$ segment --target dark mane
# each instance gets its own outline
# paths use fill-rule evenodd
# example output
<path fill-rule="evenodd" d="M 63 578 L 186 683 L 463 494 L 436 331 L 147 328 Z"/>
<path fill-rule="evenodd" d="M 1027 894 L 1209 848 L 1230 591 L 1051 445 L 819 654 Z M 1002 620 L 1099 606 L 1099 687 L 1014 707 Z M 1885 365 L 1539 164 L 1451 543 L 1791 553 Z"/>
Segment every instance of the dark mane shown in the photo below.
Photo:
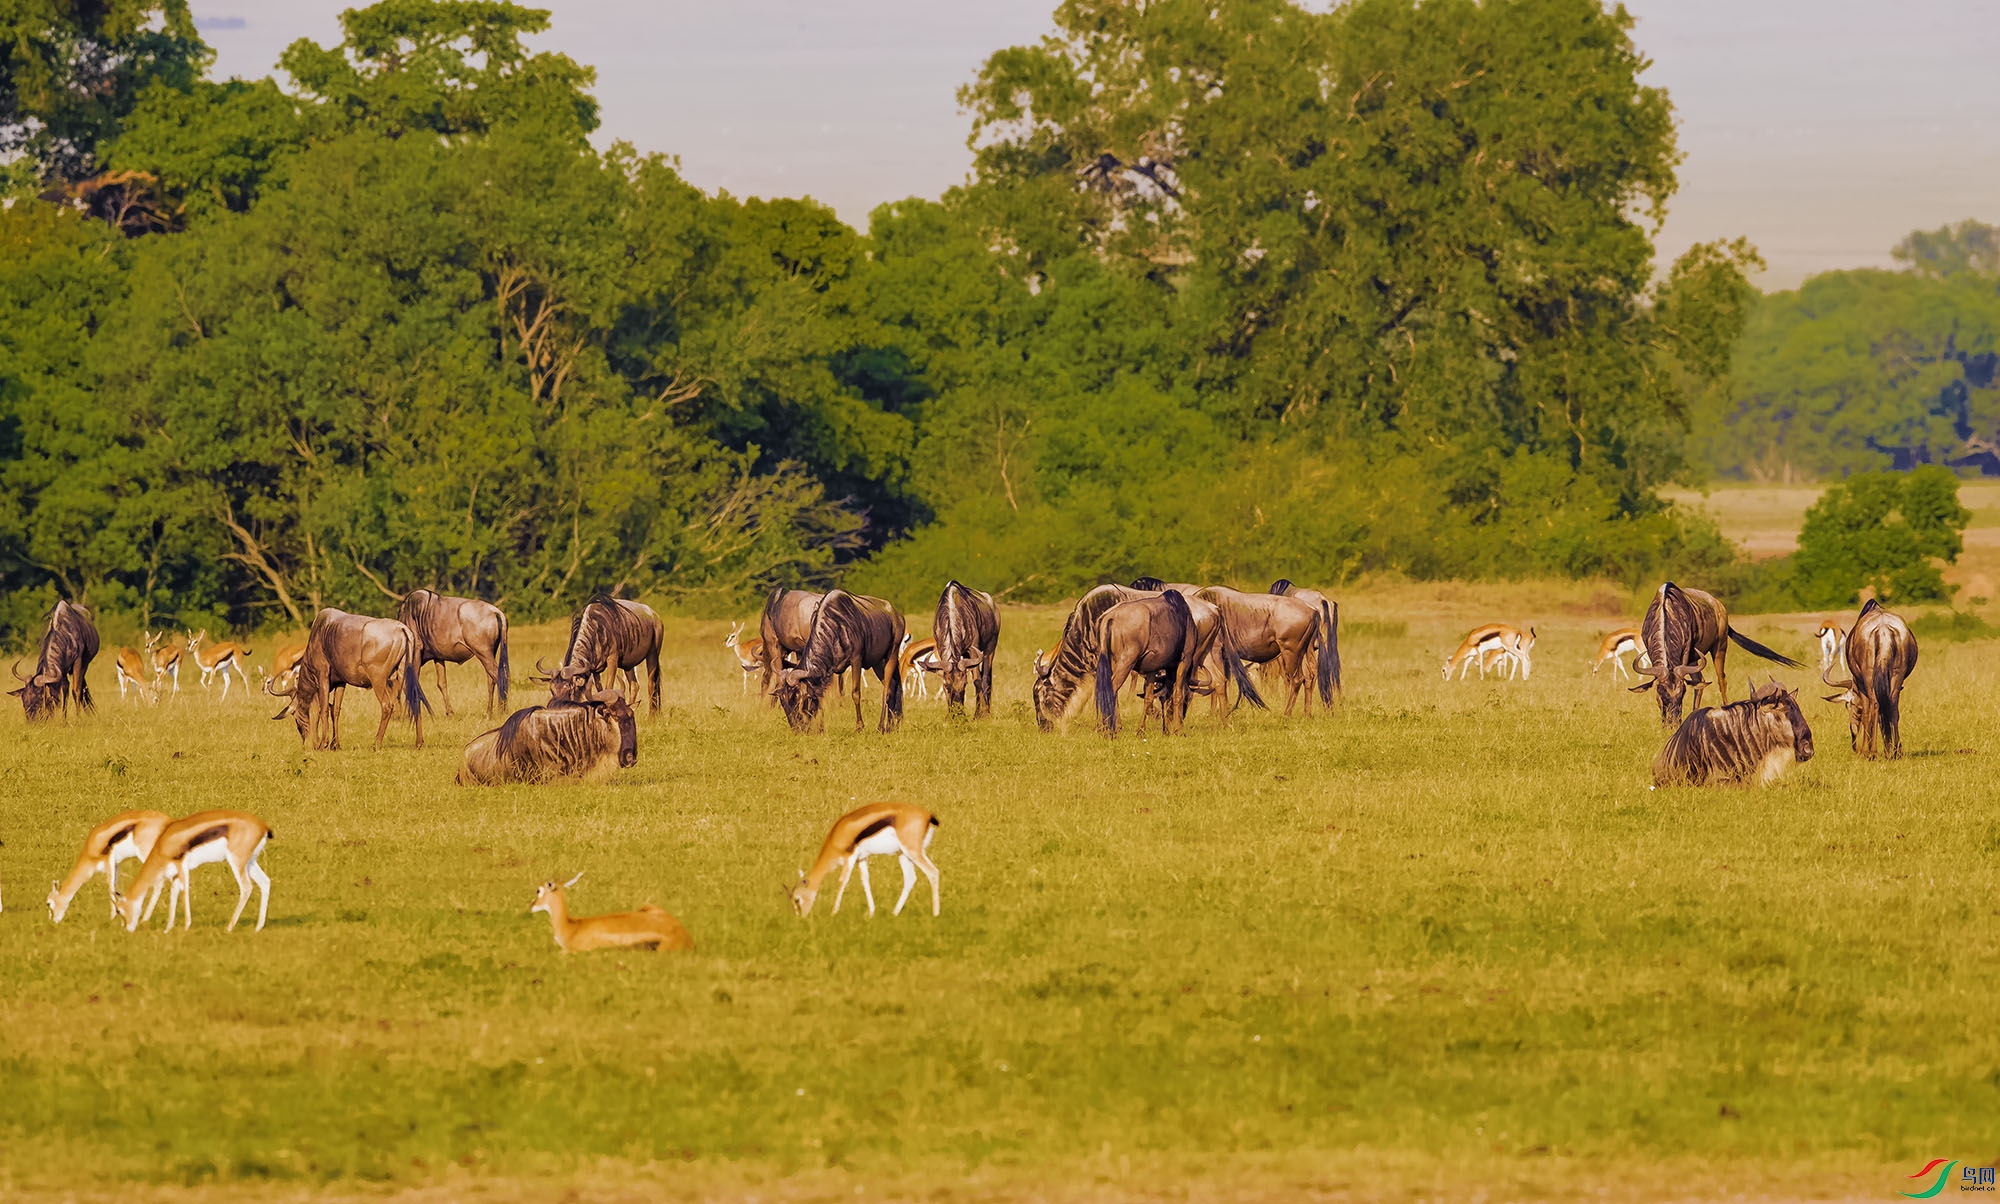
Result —
<path fill-rule="evenodd" d="M 399 606 L 398 619 L 411 628 L 418 638 L 421 649 L 428 652 L 437 649 L 440 645 L 434 634 L 435 608 L 442 599 L 438 592 L 421 587 L 406 593 Z"/>
<path fill-rule="evenodd" d="M 575 711 L 589 709 L 589 704 L 570 701 L 552 701 L 548 704 L 523 708 L 510 715 L 497 730 L 495 745 L 495 755 L 504 758 L 510 756 L 520 738 L 520 730 L 530 716 L 538 712 Z"/>
<path fill-rule="evenodd" d="M 1162 579 L 1154 576 L 1141 576 L 1133 580 L 1130 586 L 1132 589 L 1156 592 L 1165 592 L 1167 583 Z"/>
<path fill-rule="evenodd" d="M 863 616 L 859 604 L 851 593 L 836 589 L 826 594 L 816 610 L 806 648 L 800 659 L 799 671 L 809 680 L 822 680 L 833 676 L 840 652 L 857 652 Z"/>
<path fill-rule="evenodd" d="M 1272 583 L 1268 591 L 1269 593 L 1282 596 L 1287 594 L 1294 588 L 1294 583 L 1288 578 L 1280 578 Z"/>

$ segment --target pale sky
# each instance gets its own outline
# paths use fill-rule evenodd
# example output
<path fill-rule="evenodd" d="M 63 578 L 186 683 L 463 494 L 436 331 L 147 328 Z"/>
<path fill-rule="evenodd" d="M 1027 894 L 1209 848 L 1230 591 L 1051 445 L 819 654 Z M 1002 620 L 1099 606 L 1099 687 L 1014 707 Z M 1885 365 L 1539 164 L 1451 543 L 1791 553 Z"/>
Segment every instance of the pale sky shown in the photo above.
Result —
<path fill-rule="evenodd" d="M 1680 118 L 1681 185 L 1657 244 L 1664 261 L 1696 241 L 1747 235 L 1770 262 L 1762 287 L 1789 288 L 1814 271 L 1891 264 L 1888 249 L 1907 232 L 1970 217 L 2000 223 L 2000 3 L 1987 0 L 1631 0 L 1638 45 L 1654 62 L 1646 81 L 1668 88 Z M 744 196 L 811 195 L 860 228 L 875 205 L 913 195 L 933 198 L 963 179 L 971 162 L 955 94 L 994 49 L 1032 41 L 1048 31 L 1052 0 L 541 0 L 554 14 L 553 30 L 538 42 L 596 68 L 605 139 L 678 156 L 691 183 Z M 269 75 L 282 48 L 297 36 L 336 42 L 342 0 L 193 0 L 205 38 L 218 50 L 217 75 Z"/>

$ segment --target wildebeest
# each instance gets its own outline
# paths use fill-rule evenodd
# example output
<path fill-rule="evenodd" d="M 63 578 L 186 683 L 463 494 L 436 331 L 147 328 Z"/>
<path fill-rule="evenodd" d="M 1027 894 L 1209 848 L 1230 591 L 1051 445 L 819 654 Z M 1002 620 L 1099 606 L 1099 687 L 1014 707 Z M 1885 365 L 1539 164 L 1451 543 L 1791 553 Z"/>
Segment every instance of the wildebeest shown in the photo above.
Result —
<path fill-rule="evenodd" d="M 788 667 L 796 667 L 810 637 L 815 613 L 825 595 L 808 591 L 774 587 L 768 597 L 760 618 L 760 636 L 763 653 L 762 693 L 772 697 L 776 675 Z"/>
<path fill-rule="evenodd" d="M 1753 688 L 1749 699 L 1719 707 L 1697 708 L 1672 734 L 1652 765 L 1654 785 L 1701 785 L 1742 782 L 1755 778 L 1760 784 L 1772 782 L 1793 763 L 1809 761 L 1814 754 L 1811 731 L 1797 703 L 1796 693 L 1773 683 Z"/>
<path fill-rule="evenodd" d="M 656 613 L 642 602 L 613 598 L 600 591 L 573 617 L 569 640 L 559 669 L 546 675 L 558 700 L 574 700 L 605 689 L 604 677 L 608 674 L 614 679 L 622 669 L 629 693 L 636 698 L 638 687 L 637 666 L 644 662 L 649 675 L 649 714 L 658 715 L 661 700 L 660 655 L 663 629 Z"/>
<path fill-rule="evenodd" d="M 1038 652 L 1035 660 L 1033 694 L 1037 724 L 1042 731 L 1053 731 L 1075 709 L 1082 697 L 1077 688 L 1094 673 L 1098 657 L 1098 620 L 1112 607 L 1126 601 L 1153 596 L 1152 592 L 1115 585 L 1103 585 L 1090 590 L 1072 609 L 1055 646 L 1046 652 Z"/>
<path fill-rule="evenodd" d="M 7 692 L 22 699 L 26 719 L 32 722 L 51 718 L 59 707 L 66 718 L 70 693 L 73 688 L 80 711 L 95 711 L 87 680 L 87 669 L 99 649 L 99 636 L 87 608 L 60 599 L 46 618 L 39 644 L 38 656 L 32 677 L 20 674 L 18 659 L 11 671 L 23 685 Z"/>
<path fill-rule="evenodd" d="M 1321 591 L 1297 585 L 1285 577 L 1273 582 L 1268 592 L 1275 595 L 1295 598 L 1320 611 L 1325 632 L 1326 652 L 1331 660 L 1331 684 L 1333 693 L 1340 696 L 1343 692 L 1342 675 L 1339 647 L 1339 605 Z"/>
<path fill-rule="evenodd" d="M 1148 697 L 1161 706 L 1163 732 L 1171 734 L 1182 726 L 1200 655 L 1200 642 L 1187 598 L 1177 590 L 1170 589 L 1110 607 L 1098 621 L 1095 699 L 1102 728 L 1107 735 L 1117 735 L 1117 695 L 1130 675 L 1140 675 L 1148 682 Z"/>
<path fill-rule="evenodd" d="M 1271 593 L 1256 594 L 1213 585 L 1202 589 L 1196 595 L 1220 609 L 1225 639 L 1218 640 L 1207 664 L 1210 679 L 1219 684 L 1227 678 L 1226 657 L 1232 653 L 1244 663 L 1273 665 L 1288 688 L 1285 713 L 1289 716 L 1303 689 L 1309 714 L 1316 685 L 1322 705 L 1331 708 L 1338 656 L 1327 636 L 1331 612 L 1315 607 L 1298 598 Z"/>
<path fill-rule="evenodd" d="M 873 671 L 882 681 L 884 696 L 877 730 L 887 733 L 898 727 L 904 710 L 899 652 L 905 636 L 904 617 L 886 600 L 835 589 L 822 597 L 814 613 L 811 631 L 797 667 L 781 669 L 775 695 L 794 731 L 807 731 L 820 716 L 824 692 L 840 676 L 851 673 L 858 731 L 863 726 L 861 687 L 864 671 Z"/>
<path fill-rule="evenodd" d="M 1701 673 L 1702 656 L 1712 658 L 1720 699 L 1727 705 L 1725 656 L 1731 640 L 1751 654 L 1795 669 L 1804 665 L 1732 630 L 1727 610 L 1720 601 L 1704 591 L 1680 587 L 1669 580 L 1661 586 L 1642 619 L 1639 638 L 1646 661 L 1634 668 L 1651 679 L 1631 689 L 1635 692 L 1654 690 L 1658 698 L 1663 726 L 1672 727 L 1681 721 L 1684 694 L 1689 685 L 1695 686 L 1695 704 L 1698 708 L 1706 682 Z"/>
<path fill-rule="evenodd" d="M 1226 724 L 1230 711 L 1227 688 L 1232 681 L 1238 686 L 1239 701 L 1246 701 L 1260 709 L 1266 709 L 1266 705 L 1245 670 L 1242 658 L 1238 655 L 1219 606 L 1204 594 L 1208 588 L 1190 583 L 1170 583 L 1153 576 L 1141 576 L 1131 583 L 1131 589 L 1153 593 L 1177 592 L 1186 600 L 1195 622 L 1199 642 L 1189 692 L 1209 694 L 1212 714 Z M 1152 680 L 1142 677 L 1141 697 L 1147 698 L 1150 710 Z"/>
<path fill-rule="evenodd" d="M 287 699 L 287 706 L 272 718 L 294 717 L 303 742 L 314 748 L 339 749 L 338 729 L 344 686 L 370 687 L 379 702 L 380 718 L 374 744 L 378 749 L 400 704 L 415 726 L 415 747 L 423 746 L 422 712 L 428 705 L 420 686 L 417 636 L 399 620 L 356 615 L 328 607 L 317 612 L 308 635 L 306 649 L 294 671 L 291 686 L 280 689 L 273 678 L 264 684 L 266 693 Z"/>
<path fill-rule="evenodd" d="M 618 768 L 629 768 L 637 761 L 637 729 L 635 713 L 619 691 L 601 691 L 578 701 L 560 701 L 516 711 L 499 727 L 480 734 L 466 745 L 457 781 L 461 785 L 481 785 L 514 782 L 536 783 L 563 777 L 578 777 L 595 782 L 608 778 Z"/>
<path fill-rule="evenodd" d="M 494 713 L 496 701 L 501 709 L 507 705 L 509 689 L 508 623 L 505 614 L 495 605 L 476 599 L 443 595 L 424 587 L 406 593 L 399 608 L 399 619 L 415 633 L 419 641 L 420 663 L 436 662 L 439 691 L 446 715 L 454 714 L 447 692 L 447 665 L 477 660 L 489 680 L 486 710 L 489 717 Z"/>
<path fill-rule="evenodd" d="M 999 615 L 991 596 L 952 580 L 943 588 L 934 617 L 933 636 L 936 643 L 930 658 L 938 665 L 949 713 L 963 713 L 968 683 L 975 693 L 975 718 L 990 715 L 994 659 L 1000 635 Z"/>
<path fill-rule="evenodd" d="M 1823 670 L 1824 683 L 1842 692 L 1826 699 L 1845 703 L 1848 709 L 1851 745 L 1862 757 L 1873 760 L 1880 753 L 1892 759 L 1902 756 L 1900 729 L 1900 697 L 1905 681 L 1917 664 L 1919 647 L 1904 621 L 1870 598 L 1842 643 L 1849 679 L 1838 683 Z"/>

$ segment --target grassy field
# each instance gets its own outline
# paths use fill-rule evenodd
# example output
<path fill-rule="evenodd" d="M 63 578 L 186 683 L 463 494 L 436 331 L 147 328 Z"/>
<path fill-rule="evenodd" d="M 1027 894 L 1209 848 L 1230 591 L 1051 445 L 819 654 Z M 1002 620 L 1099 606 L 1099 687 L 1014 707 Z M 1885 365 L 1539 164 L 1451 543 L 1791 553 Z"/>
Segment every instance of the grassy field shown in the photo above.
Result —
<path fill-rule="evenodd" d="M 608 785 L 467 791 L 450 782 L 475 717 L 435 721 L 420 752 L 402 724 L 372 753 L 373 702 L 349 706 L 346 752 L 305 754 L 263 698 L 120 707 L 103 661 L 96 718 L 34 729 L 0 714 L 0 1199 L 270 1199 L 410 1195 L 419 1199 L 912 1198 L 1890 1197 L 1933 1156 L 1989 1163 L 2000 1150 L 2000 818 L 1992 802 L 1994 644 L 1928 646 L 1908 696 L 1905 762 L 1859 763 L 1832 704 L 1806 701 L 1821 755 L 1769 790 L 1648 791 L 1654 705 L 1584 668 L 1629 601 L 1614 589 L 1388 586 L 1347 600 L 1345 706 L 1305 721 L 1245 712 L 1225 731 L 1199 705 L 1184 737 L 1039 736 L 1027 709 L 1028 660 L 1060 624 L 1056 609 L 1006 611 L 995 720 L 955 726 L 921 700 L 897 736 L 832 732 L 802 739 L 741 692 L 718 622 L 670 621 L 665 713 L 642 724 L 640 763 Z M 272 921 L 263 933 L 220 931 L 235 895 L 221 869 L 200 872 L 192 934 L 112 929 L 98 879 L 56 927 L 38 903 L 92 821 L 134 806 L 252 809 L 271 822 Z M 885 796 L 934 807 L 945 912 L 794 917 L 781 893 L 838 813 Z M 544 917 L 525 914 L 538 882 L 582 870 L 580 911 L 663 904 L 695 934 L 694 955 L 559 954 Z M 1542 632 L 1531 682 L 1441 684 L 1437 665 L 1471 621 L 1534 622 Z M 1808 623 L 1782 617 L 1745 624 L 1756 637 L 1803 656 Z M 555 650 L 555 628 L 517 629 L 515 664 Z M 1732 656 L 1734 690 L 1756 662 Z"/>

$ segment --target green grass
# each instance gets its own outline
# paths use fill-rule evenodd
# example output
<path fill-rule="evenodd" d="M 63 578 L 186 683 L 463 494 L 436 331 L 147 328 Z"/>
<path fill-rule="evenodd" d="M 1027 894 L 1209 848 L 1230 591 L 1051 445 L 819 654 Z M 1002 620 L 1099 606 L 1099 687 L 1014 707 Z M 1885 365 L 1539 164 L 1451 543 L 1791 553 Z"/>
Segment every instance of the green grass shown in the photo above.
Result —
<path fill-rule="evenodd" d="M 120 708 L 103 663 L 96 719 L 33 729 L 0 717 L 0 1194 L 188 1186 L 253 1200 L 278 1189 L 651 1182 L 652 1190 L 851 1197 L 864 1186 L 937 1199 L 1088 1186 L 1107 1197 L 1195 1179 L 1217 1194 L 1314 1189 L 1411 1196 L 1482 1182 L 1514 1195 L 1854 1190 L 1883 1197 L 1929 1157 L 1990 1158 L 2000 1133 L 2000 817 L 1993 804 L 1992 642 L 1927 645 L 1906 699 L 1908 759 L 1867 765 L 1850 754 L 1838 710 L 1809 699 L 1821 755 L 1769 790 L 1648 791 L 1654 704 L 1583 671 L 1609 619 L 1509 613 L 1541 630 L 1532 682 L 1441 684 L 1436 667 L 1472 620 L 1353 598 L 1344 710 L 1304 721 L 1247 713 L 1220 731 L 1199 701 L 1185 737 L 1038 736 L 1026 709 L 1027 656 L 1053 639 L 1058 611 L 1006 611 L 996 720 L 955 726 L 921 700 L 894 737 L 856 736 L 830 706 L 831 735 L 800 738 L 740 693 L 719 623 L 671 622 L 665 715 L 642 723 L 640 764 L 608 785 L 468 791 L 451 785 L 458 749 L 483 723 L 440 719 L 420 752 L 403 725 L 372 753 L 373 702 L 350 700 L 346 752 L 305 754 L 263 700 Z M 113 931 L 98 879 L 57 928 L 38 904 L 92 821 L 130 806 L 249 808 L 271 822 L 272 921 L 264 932 L 219 930 L 235 895 L 221 869 L 201 871 L 192 934 Z M 780 894 L 840 811 L 887 796 L 934 807 L 945 914 L 866 918 L 858 901 L 800 923 Z M 693 956 L 562 955 L 529 903 L 540 880 L 581 871 L 580 912 L 661 903 L 695 934 Z M 516 665 L 552 651 L 554 629 L 517 630 Z M 1749 621 L 1749 632 L 1803 656 L 1807 638 Z"/>

